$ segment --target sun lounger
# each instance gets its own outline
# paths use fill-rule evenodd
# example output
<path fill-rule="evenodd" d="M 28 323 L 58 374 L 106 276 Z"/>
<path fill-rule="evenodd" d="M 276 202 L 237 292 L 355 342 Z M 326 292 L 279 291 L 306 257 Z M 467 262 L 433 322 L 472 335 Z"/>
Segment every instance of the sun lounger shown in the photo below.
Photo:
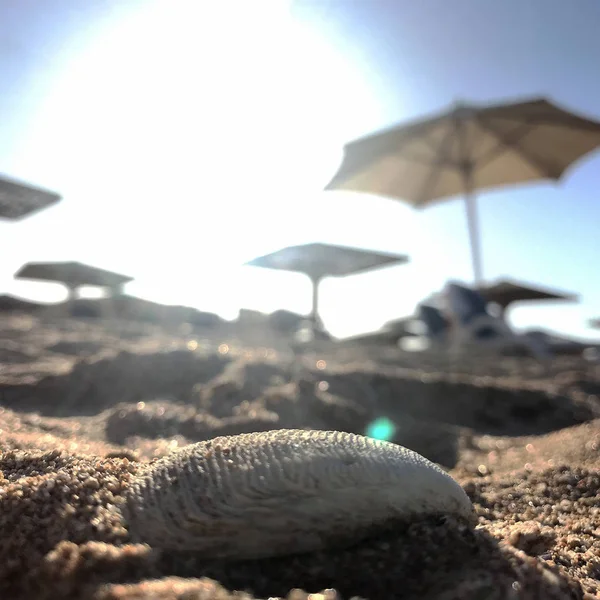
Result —
<path fill-rule="evenodd" d="M 445 338 L 449 332 L 449 323 L 440 310 L 432 306 L 424 304 L 418 304 L 416 312 L 416 318 L 422 322 L 426 328 L 426 335 L 431 339 L 436 339 Z"/>
<path fill-rule="evenodd" d="M 486 302 L 479 292 L 455 282 L 448 282 L 444 288 L 443 297 L 452 322 L 451 336 L 451 345 L 454 352 L 470 351 L 476 348 L 509 353 L 515 350 L 525 350 L 530 354 L 541 360 L 549 358 L 551 353 L 547 345 L 541 340 L 525 336 L 514 332 L 503 318 L 493 316 L 488 312 Z"/>

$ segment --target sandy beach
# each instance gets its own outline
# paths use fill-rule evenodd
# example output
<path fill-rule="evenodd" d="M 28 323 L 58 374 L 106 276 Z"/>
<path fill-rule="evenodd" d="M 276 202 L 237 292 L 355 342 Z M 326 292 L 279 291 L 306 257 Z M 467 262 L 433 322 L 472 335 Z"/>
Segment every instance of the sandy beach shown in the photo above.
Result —
<path fill-rule="evenodd" d="M 0 598 L 15 599 L 222 599 L 229 598 L 350 599 L 567 599 L 600 598 L 600 365 L 574 356 L 557 357 L 546 370 L 528 358 L 484 358 L 450 362 L 448 358 L 373 349 L 321 347 L 298 358 L 283 344 L 237 339 L 230 332 L 130 324 L 7 313 L 0 320 Z M 396 427 L 392 441 L 414 450 L 444 467 L 463 487 L 476 508 L 479 523 L 474 530 L 450 518 L 424 519 L 395 525 L 352 547 L 262 560 L 234 562 L 201 560 L 192 553 L 170 552 L 131 542 L 127 529 L 114 508 L 131 480 L 148 462 L 185 445 L 223 435 L 283 428 L 338 430 L 364 434 L 380 418 Z"/>

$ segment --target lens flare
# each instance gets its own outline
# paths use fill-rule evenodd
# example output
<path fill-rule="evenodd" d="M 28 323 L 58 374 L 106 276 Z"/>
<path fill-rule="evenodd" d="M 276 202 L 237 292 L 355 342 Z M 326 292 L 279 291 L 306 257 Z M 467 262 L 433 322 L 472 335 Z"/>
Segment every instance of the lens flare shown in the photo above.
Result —
<path fill-rule="evenodd" d="M 390 441 L 394 436 L 396 429 L 396 427 L 392 421 L 386 417 L 382 417 L 371 422 L 366 429 L 366 435 L 372 438 L 385 441 Z"/>

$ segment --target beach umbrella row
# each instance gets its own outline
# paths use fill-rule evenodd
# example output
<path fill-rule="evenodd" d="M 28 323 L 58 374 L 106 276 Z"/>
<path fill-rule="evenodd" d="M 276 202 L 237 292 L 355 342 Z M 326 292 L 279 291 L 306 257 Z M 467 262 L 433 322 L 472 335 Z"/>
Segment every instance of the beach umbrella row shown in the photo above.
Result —
<path fill-rule="evenodd" d="M 484 105 L 460 102 L 437 115 L 389 128 L 352 141 L 345 145 L 341 166 L 324 189 L 354 191 L 378 195 L 405 202 L 417 209 L 422 209 L 461 194 L 465 201 L 474 278 L 478 288 L 484 289 L 479 227 L 477 217 L 476 192 L 496 187 L 535 181 L 559 181 L 571 165 L 600 146 L 600 122 L 582 117 L 544 98 L 532 98 L 519 101 Z M 329 264 L 344 253 L 324 244 L 307 244 L 287 248 L 253 260 L 246 264 L 271 268 L 301 271 L 311 278 L 313 289 L 312 318 L 316 322 L 318 307 L 317 284 L 324 275 L 350 274 L 351 269 L 342 274 Z M 510 302 L 537 298 L 576 299 L 571 295 L 562 295 L 510 282 L 500 282 L 494 286 L 487 286 L 486 292 L 505 309 Z"/>

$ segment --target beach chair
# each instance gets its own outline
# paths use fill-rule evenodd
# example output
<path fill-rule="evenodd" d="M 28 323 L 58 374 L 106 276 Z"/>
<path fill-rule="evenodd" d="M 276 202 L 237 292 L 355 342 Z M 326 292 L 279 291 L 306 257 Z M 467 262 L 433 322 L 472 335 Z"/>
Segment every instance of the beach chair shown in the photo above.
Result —
<path fill-rule="evenodd" d="M 487 309 L 487 303 L 481 294 L 475 290 L 455 282 L 447 282 L 442 297 L 452 321 L 451 345 L 453 352 L 458 353 L 465 352 L 486 347 L 491 350 L 506 353 L 516 350 L 523 350 L 540 360 L 549 358 L 551 353 L 547 345 L 541 340 L 531 338 L 514 332 L 502 317 L 497 317 L 490 314 Z"/>
<path fill-rule="evenodd" d="M 405 328 L 405 333 L 397 340 L 396 344 L 401 350 L 413 352 L 420 352 L 427 351 L 436 354 L 440 352 L 445 353 L 448 345 L 449 323 L 440 310 L 435 307 L 425 303 L 419 303 L 410 319 L 408 319 Z"/>
<path fill-rule="evenodd" d="M 427 331 L 426 335 L 433 340 L 441 339 L 446 337 L 449 331 L 449 323 L 440 310 L 432 306 L 424 304 L 420 304 L 417 306 L 416 315 L 417 319 L 424 323 Z"/>

